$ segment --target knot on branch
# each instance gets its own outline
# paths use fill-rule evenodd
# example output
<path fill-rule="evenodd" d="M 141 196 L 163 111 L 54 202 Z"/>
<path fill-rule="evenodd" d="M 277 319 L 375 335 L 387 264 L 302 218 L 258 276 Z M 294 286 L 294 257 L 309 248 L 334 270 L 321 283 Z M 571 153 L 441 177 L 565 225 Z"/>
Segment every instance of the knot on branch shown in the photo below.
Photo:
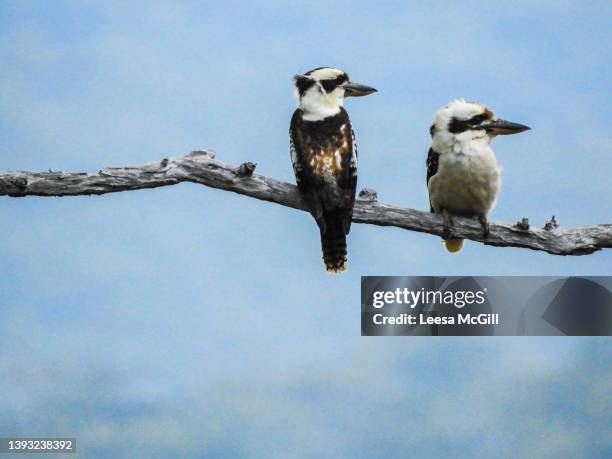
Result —
<path fill-rule="evenodd" d="M 10 196 L 15 197 L 19 197 L 26 196 L 26 193 L 28 184 L 28 180 L 23 177 L 17 177 L 6 180 L 6 183 L 18 190 L 17 192 L 12 192 L 6 193 Z"/>
<path fill-rule="evenodd" d="M 377 193 L 374 189 L 368 188 L 366 187 L 361 190 L 358 195 L 358 199 L 359 201 L 368 202 L 377 202 L 378 196 L 377 197 Z"/>
<path fill-rule="evenodd" d="M 247 162 L 243 163 L 234 169 L 234 174 L 238 177 L 242 178 L 245 177 L 251 177 L 258 163 Z"/>
<path fill-rule="evenodd" d="M 530 227 L 528 218 L 524 217 L 523 217 L 521 221 L 517 222 L 515 226 L 522 230 L 526 230 L 525 231 L 529 230 Z"/>
<path fill-rule="evenodd" d="M 13 185 L 20 189 L 22 191 L 23 191 L 27 188 L 28 182 L 26 178 L 22 177 L 18 177 L 12 180 Z"/>
<path fill-rule="evenodd" d="M 554 214 L 549 221 L 545 224 L 544 229 L 547 231 L 551 231 L 560 227 L 556 220 Z"/>

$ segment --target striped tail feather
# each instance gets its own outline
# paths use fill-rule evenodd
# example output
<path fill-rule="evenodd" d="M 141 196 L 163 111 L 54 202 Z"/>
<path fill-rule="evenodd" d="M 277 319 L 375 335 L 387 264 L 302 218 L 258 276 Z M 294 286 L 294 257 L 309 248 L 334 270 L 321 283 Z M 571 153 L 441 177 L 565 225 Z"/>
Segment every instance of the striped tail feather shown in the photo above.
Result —
<path fill-rule="evenodd" d="M 321 231 L 321 242 L 323 259 L 326 271 L 332 273 L 344 272 L 347 268 L 347 245 L 344 218 L 340 215 L 332 215 L 325 218 L 326 223 L 325 228 L 325 232 Z"/>

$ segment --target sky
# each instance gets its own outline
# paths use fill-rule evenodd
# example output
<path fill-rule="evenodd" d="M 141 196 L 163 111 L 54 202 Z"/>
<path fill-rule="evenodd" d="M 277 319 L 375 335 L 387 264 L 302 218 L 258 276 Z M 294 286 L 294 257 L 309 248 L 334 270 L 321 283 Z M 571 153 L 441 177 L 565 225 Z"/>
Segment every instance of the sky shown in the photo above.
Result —
<path fill-rule="evenodd" d="M 447 255 L 437 237 L 391 228 L 354 224 L 349 239 L 349 273 L 334 277 L 323 272 L 317 230 L 309 214 L 192 184 L 92 197 L 0 199 L 0 425 L 0 435 L 76 435 L 81 457 L 358 458 L 431 457 L 452 452 L 453 457 L 611 457 L 611 344 L 608 338 L 361 338 L 359 306 L 360 275 L 612 275 L 612 250 L 581 257 L 560 257 L 524 249 L 496 248 L 468 241 L 460 255 Z M 503 118 L 532 126 L 528 133 L 496 139 L 492 144 L 503 170 L 503 186 L 491 220 L 513 222 L 527 216 L 533 226 L 542 226 L 553 214 L 563 228 L 612 222 L 611 150 L 612 8 L 608 2 L 284 2 L 274 0 L 257 2 L 1 1 L 0 11 L 0 170 L 96 171 L 105 166 L 138 164 L 209 147 L 226 163 L 257 162 L 258 173 L 293 182 L 287 129 L 293 109 L 292 75 L 320 66 L 342 67 L 355 80 L 378 88 L 378 94 L 346 102 L 360 149 L 359 185 L 377 190 L 380 201 L 427 211 L 425 160 L 430 140 L 428 130 L 434 112 L 455 97 L 484 102 Z"/>

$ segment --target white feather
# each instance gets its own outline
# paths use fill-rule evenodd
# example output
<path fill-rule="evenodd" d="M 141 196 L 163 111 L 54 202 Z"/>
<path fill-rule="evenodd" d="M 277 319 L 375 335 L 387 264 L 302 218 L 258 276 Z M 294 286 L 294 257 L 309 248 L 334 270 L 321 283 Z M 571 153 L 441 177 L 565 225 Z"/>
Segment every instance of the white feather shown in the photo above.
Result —
<path fill-rule="evenodd" d="M 433 150 L 440 154 L 437 173 L 429 180 L 428 187 L 432 206 L 435 212 L 446 209 L 453 214 L 486 216 L 494 206 L 501 184 L 501 169 L 490 146 L 491 138 L 484 130 L 470 129 L 460 133 L 450 133 L 448 126 L 452 119 L 466 120 L 476 115 L 483 113 L 486 107 L 480 103 L 466 102 L 462 98 L 451 102 L 435 114 L 433 122 L 434 126 L 432 145 Z"/>
<path fill-rule="evenodd" d="M 319 121 L 328 117 L 338 114 L 344 103 L 344 89 L 340 87 L 327 94 L 318 83 L 308 89 L 298 101 L 298 106 L 303 112 L 303 119 L 307 121 Z"/>

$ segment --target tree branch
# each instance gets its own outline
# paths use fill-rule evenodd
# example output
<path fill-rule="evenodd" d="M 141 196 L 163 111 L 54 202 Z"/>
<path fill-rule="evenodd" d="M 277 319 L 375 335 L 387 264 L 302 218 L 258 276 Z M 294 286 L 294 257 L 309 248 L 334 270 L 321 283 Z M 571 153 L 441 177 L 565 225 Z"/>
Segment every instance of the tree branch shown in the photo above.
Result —
<path fill-rule="evenodd" d="M 214 152 L 209 151 L 194 151 L 185 156 L 168 158 L 140 166 L 112 167 L 103 169 L 97 174 L 53 172 L 0 172 L 0 196 L 22 197 L 27 196 L 62 196 L 93 195 L 174 185 L 183 182 L 191 182 L 237 193 L 301 210 L 307 210 L 296 186 L 254 173 L 255 163 L 245 163 L 237 168 L 214 159 Z M 475 219 L 454 217 L 453 236 L 481 242 L 488 245 L 504 247 L 522 247 L 558 255 L 584 255 L 606 248 L 612 248 L 612 224 L 593 225 L 572 229 L 560 229 L 554 220 L 548 223 L 545 229 L 530 229 L 526 219 L 514 225 L 505 223 L 490 222 L 490 235 L 483 237 L 480 223 Z M 376 202 L 375 192 L 366 189 L 361 193 L 354 210 L 353 222 L 395 227 L 441 236 L 443 228 L 441 216 L 435 214 Z"/>

